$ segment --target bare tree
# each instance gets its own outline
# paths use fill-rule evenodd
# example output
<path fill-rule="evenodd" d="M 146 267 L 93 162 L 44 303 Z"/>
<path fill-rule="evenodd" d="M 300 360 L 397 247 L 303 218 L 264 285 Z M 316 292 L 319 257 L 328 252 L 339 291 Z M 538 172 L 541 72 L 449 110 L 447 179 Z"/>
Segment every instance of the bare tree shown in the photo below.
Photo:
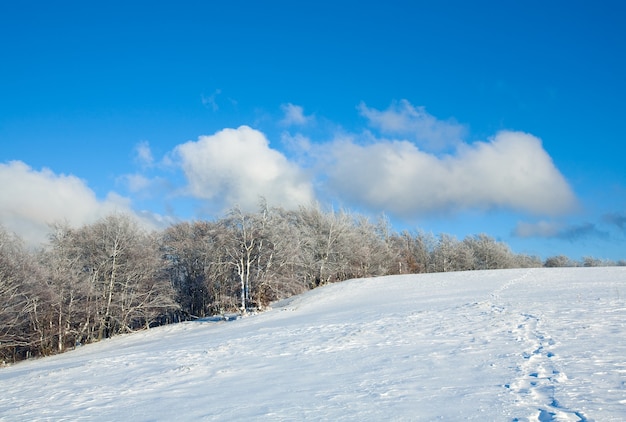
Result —
<path fill-rule="evenodd" d="M 22 240 L 16 236 L 9 233 L 0 225 L 0 361 L 13 361 L 29 357 L 34 354 L 39 354 L 45 341 L 42 329 L 46 325 L 41 322 L 40 316 L 45 312 L 44 306 L 46 302 L 46 290 L 40 288 L 41 269 L 37 266 L 33 257 L 24 247 Z"/>
<path fill-rule="evenodd" d="M 263 306 L 272 301 L 300 293 L 309 288 L 306 278 L 306 271 L 303 264 L 303 245 L 305 241 L 299 228 L 297 211 L 288 211 L 281 208 L 271 208 L 265 213 L 264 232 L 264 241 L 259 252 L 260 257 L 258 269 L 257 296 L 256 300 Z"/>
<path fill-rule="evenodd" d="M 303 241 L 302 249 L 303 264 L 307 271 L 306 277 L 310 286 L 314 287 L 332 282 L 344 280 L 347 264 L 347 254 L 353 245 L 348 242 L 349 234 L 353 222 L 350 216 L 345 212 L 330 212 L 324 213 L 319 206 L 312 206 L 307 208 L 301 207 L 298 213 L 299 227 Z"/>
<path fill-rule="evenodd" d="M 498 242 L 491 237 L 485 234 L 478 234 L 480 235 L 470 236 L 464 239 L 463 243 L 472 251 L 474 262 L 473 269 L 481 270 L 490 269 L 497 269 L 510 268 L 514 266 L 514 257 L 508 246 L 502 242 Z"/>
<path fill-rule="evenodd" d="M 261 246 L 258 244 L 262 241 L 261 232 L 262 228 L 257 226 L 254 216 L 243 212 L 240 208 L 236 207 L 230 211 L 228 216 L 221 221 L 224 226 L 228 231 L 229 235 L 229 240 L 224 246 L 229 262 L 236 273 L 240 287 L 240 310 L 243 314 L 247 311 L 250 300 L 250 289 L 253 267 L 258 258 L 257 253 L 257 249 Z"/>
<path fill-rule="evenodd" d="M 173 292 L 164 271 L 164 265 L 154 237 L 140 230 L 136 222 L 127 215 L 109 215 L 91 225 L 75 229 L 64 229 L 63 234 L 57 234 L 52 243 L 52 253 L 57 255 L 57 273 L 69 273 L 70 277 L 77 277 L 77 281 L 68 286 L 78 285 L 74 290 L 65 292 L 59 300 L 64 301 L 73 300 L 78 293 L 81 297 L 84 319 L 78 329 L 80 339 L 91 340 L 104 338 L 122 332 L 126 332 L 149 325 L 161 315 L 177 307 L 173 299 Z M 53 280 L 52 284 L 56 285 L 59 292 L 60 283 Z"/>
<path fill-rule="evenodd" d="M 547 267 L 569 267 L 576 266 L 576 264 L 566 256 L 562 255 L 560 255 L 556 256 L 548 257 L 545 261 L 544 266 Z"/>
<path fill-rule="evenodd" d="M 430 272 L 443 272 L 456 271 L 455 258 L 459 241 L 454 237 L 450 235 L 441 233 L 438 237 L 436 244 L 431 254 Z"/>
<path fill-rule="evenodd" d="M 389 273 L 393 262 L 397 260 L 396 255 L 398 254 L 392 248 L 390 229 L 388 221 L 383 217 L 375 224 L 371 223 L 368 219 L 362 216 L 359 216 L 354 219 L 352 224 L 339 244 L 345 249 L 343 253 L 347 261 L 347 266 L 342 278 L 358 278 L 385 275 Z"/>
<path fill-rule="evenodd" d="M 517 254 L 514 258 L 515 264 L 513 265 L 517 268 L 535 268 L 542 267 L 543 263 L 541 259 L 537 256 L 533 256 L 524 254 Z"/>
<path fill-rule="evenodd" d="M 406 230 L 398 234 L 394 234 L 391 241 L 394 249 L 397 255 L 397 268 L 394 268 L 393 272 L 399 274 L 407 273 L 412 274 L 429 272 L 430 255 L 435 243 L 433 236 L 420 231 L 413 235 Z"/>
<path fill-rule="evenodd" d="M 168 272 L 176 293 L 176 299 L 185 315 L 192 318 L 200 317 L 231 310 L 236 304 L 236 300 L 232 297 L 233 289 L 230 281 L 232 270 L 226 257 L 225 245 L 228 234 L 222 224 L 203 221 L 178 223 L 165 230 L 161 240 L 163 253 L 168 262 Z"/>

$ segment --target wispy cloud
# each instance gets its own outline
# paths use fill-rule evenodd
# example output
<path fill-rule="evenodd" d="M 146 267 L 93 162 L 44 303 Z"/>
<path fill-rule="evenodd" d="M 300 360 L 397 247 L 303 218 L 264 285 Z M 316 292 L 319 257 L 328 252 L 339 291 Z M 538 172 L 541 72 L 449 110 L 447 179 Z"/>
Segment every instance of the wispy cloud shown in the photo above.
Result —
<path fill-rule="evenodd" d="M 385 111 L 367 107 L 365 103 L 361 103 L 358 107 L 360 114 L 366 118 L 371 126 L 378 129 L 385 135 L 398 136 L 416 143 L 422 149 L 438 152 L 459 145 L 466 133 L 466 128 L 453 120 L 443 121 L 438 119 L 427 112 L 424 107 L 415 107 L 406 100 L 392 103 Z"/>
<path fill-rule="evenodd" d="M 153 165 L 154 160 L 150 146 L 147 141 L 142 141 L 136 145 L 135 150 L 135 159 L 137 163 L 144 167 L 148 167 Z"/>
<path fill-rule="evenodd" d="M 608 232 L 605 231 L 598 228 L 596 224 L 590 222 L 586 222 L 577 225 L 573 225 L 565 227 L 559 232 L 558 237 L 561 239 L 571 241 L 571 242 L 587 238 L 596 238 L 607 239 L 610 237 Z"/>
<path fill-rule="evenodd" d="M 280 123 L 286 126 L 300 126 L 305 125 L 310 122 L 314 120 L 314 116 L 310 115 L 308 116 L 304 114 L 303 107 L 289 103 L 281 105 L 284 116 Z"/>
<path fill-rule="evenodd" d="M 149 187 L 151 183 L 150 179 L 140 174 L 130 174 L 123 177 L 127 185 L 129 190 L 132 192 L 139 192 Z"/>
<path fill-rule="evenodd" d="M 626 214 L 623 214 L 615 212 L 613 213 L 608 213 L 603 216 L 602 219 L 603 222 L 619 229 L 626 232 Z"/>
<path fill-rule="evenodd" d="M 513 235 L 522 238 L 551 238 L 565 240 L 572 242 L 584 239 L 590 239 L 597 238 L 607 240 L 610 238 L 609 232 L 602 230 L 595 224 L 591 222 L 585 222 L 577 224 L 565 224 L 558 222 L 539 221 L 535 223 L 523 222 L 519 222 L 513 232 Z"/>
<path fill-rule="evenodd" d="M 214 112 L 219 110 L 219 107 L 217 101 L 217 96 L 221 94 L 221 90 L 220 89 L 216 89 L 211 95 L 207 96 L 203 95 L 201 96 L 201 100 L 203 105 L 210 108 Z"/>

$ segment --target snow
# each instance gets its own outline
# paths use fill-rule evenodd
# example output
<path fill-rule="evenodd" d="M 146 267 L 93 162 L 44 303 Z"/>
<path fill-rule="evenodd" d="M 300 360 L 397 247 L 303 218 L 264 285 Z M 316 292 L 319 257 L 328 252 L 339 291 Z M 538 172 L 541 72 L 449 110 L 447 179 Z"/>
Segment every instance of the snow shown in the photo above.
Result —
<path fill-rule="evenodd" d="M 272 311 L 227 322 L 187 322 L 114 338 L 60 355 L 21 363 L 0 370 L 0 421 L 49 420 L 160 420 L 299 420 L 372 421 L 387 420 L 620 421 L 626 419 L 626 267 L 504 270 L 397 276 L 355 280 L 326 286 L 277 304 Z"/>

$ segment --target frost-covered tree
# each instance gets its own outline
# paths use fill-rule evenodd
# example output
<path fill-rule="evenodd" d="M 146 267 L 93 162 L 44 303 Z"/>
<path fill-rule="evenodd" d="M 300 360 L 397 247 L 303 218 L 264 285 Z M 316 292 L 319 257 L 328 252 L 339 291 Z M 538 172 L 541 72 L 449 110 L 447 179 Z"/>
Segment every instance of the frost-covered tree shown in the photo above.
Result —
<path fill-rule="evenodd" d="M 28 335 L 29 327 L 29 292 L 25 283 L 25 272 L 26 258 L 21 241 L 9 233 L 0 225 L 0 348 L 0 360 L 15 360 L 16 355 L 20 353 L 20 348 L 25 348 L 31 343 Z"/>
<path fill-rule="evenodd" d="M 443 233 L 438 236 L 435 246 L 432 251 L 429 268 L 429 272 L 443 272 L 456 271 L 458 268 L 455 262 L 457 255 L 459 241 L 453 236 Z"/>
<path fill-rule="evenodd" d="M 494 239 L 486 234 L 480 234 L 467 237 L 463 242 L 470 250 L 474 261 L 472 268 L 466 268 L 481 270 L 510 268 L 514 266 L 514 256 L 507 245 Z"/>
<path fill-rule="evenodd" d="M 181 307 L 184 317 L 202 317 L 231 310 L 236 306 L 236 300 L 233 296 L 233 289 L 230 283 L 231 271 L 225 248 L 226 240 L 229 236 L 222 224 L 204 221 L 179 222 L 165 230 L 161 238 L 161 250 L 168 263 L 167 271 L 176 293 L 176 301 Z"/>
<path fill-rule="evenodd" d="M 86 320 L 81 322 L 80 336 L 90 341 L 148 326 L 177 306 L 173 299 L 173 291 L 164 271 L 164 262 L 158 248 L 156 238 L 140 229 L 137 222 L 128 216 L 115 214 L 106 217 L 93 224 L 76 229 L 65 228 L 64 233 L 52 239 L 52 253 L 57 255 L 58 272 L 65 272 L 78 279 L 77 283 L 82 283 L 81 295 L 85 295 L 81 305 L 85 311 Z"/>
<path fill-rule="evenodd" d="M 556 256 L 548 257 L 545 261 L 544 266 L 547 267 L 570 267 L 575 266 L 575 263 L 566 256 L 562 255 L 560 255 Z"/>
<path fill-rule="evenodd" d="M 255 223 L 259 234 L 256 245 L 256 258 L 254 262 L 252 293 L 252 299 L 255 305 L 262 308 L 272 301 L 300 293 L 307 289 L 307 285 L 303 273 L 301 248 L 303 240 L 297 224 L 297 212 L 287 210 L 280 208 L 270 208 L 263 202 L 255 219 Z"/>
<path fill-rule="evenodd" d="M 309 207 L 301 207 L 298 212 L 298 225 L 303 241 L 301 245 L 303 264 L 307 272 L 306 277 L 310 286 L 314 287 L 345 279 L 348 266 L 348 257 L 355 245 L 351 239 L 350 232 L 353 226 L 353 220 L 347 212 L 324 212 L 318 205 Z"/>
<path fill-rule="evenodd" d="M 50 247 L 39 254 L 39 262 L 48 269 L 43 279 L 49 293 L 49 324 L 53 329 L 49 336 L 54 348 L 59 352 L 63 352 L 67 348 L 86 341 L 91 324 L 95 319 L 94 309 L 90 305 L 90 284 L 84 277 L 81 262 L 82 251 L 76 249 L 77 245 L 71 239 L 72 228 L 65 224 L 56 224 L 50 238 Z"/>
<path fill-rule="evenodd" d="M 392 245 L 397 257 L 397 263 L 391 271 L 398 274 L 409 273 L 423 273 L 430 270 L 429 266 L 431 259 L 431 252 L 436 242 L 432 234 L 419 231 L 413 234 L 406 230 L 398 234 L 394 234 L 391 241 Z"/>

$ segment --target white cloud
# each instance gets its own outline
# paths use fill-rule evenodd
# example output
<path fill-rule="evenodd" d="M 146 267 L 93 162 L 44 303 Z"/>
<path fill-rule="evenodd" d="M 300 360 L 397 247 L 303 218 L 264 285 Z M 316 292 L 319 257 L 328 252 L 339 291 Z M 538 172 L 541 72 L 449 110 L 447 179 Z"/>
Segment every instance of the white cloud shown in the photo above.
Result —
<path fill-rule="evenodd" d="M 421 151 L 413 144 L 407 141 L 382 141 L 364 146 L 345 139 L 329 145 L 332 158 L 327 166 L 330 170 L 328 183 L 337 195 L 362 205 L 406 217 L 439 212 L 460 211 L 464 209 L 482 209 L 503 208 L 536 214 L 554 215 L 570 211 L 576 204 L 576 199 L 567 182 L 557 169 L 537 138 L 526 133 L 502 131 L 488 142 L 479 142 L 459 147 L 454 154 L 441 157 Z"/>
<path fill-rule="evenodd" d="M 0 163 L 0 221 L 8 230 L 16 233 L 29 244 L 35 245 L 45 241 L 49 232 L 49 224 L 57 222 L 66 222 L 73 226 L 88 224 L 112 212 L 124 212 L 131 213 L 129 200 L 111 192 L 103 202 L 97 199 L 95 193 L 80 179 L 71 175 L 58 175 L 47 169 L 37 171 L 20 161 L 13 161 L 5 164 Z"/>
<path fill-rule="evenodd" d="M 145 166 L 150 166 L 153 164 L 154 160 L 148 141 L 143 141 L 136 145 L 135 150 L 136 156 L 136 160 L 140 165 Z"/>
<path fill-rule="evenodd" d="M 195 197 L 217 201 L 226 208 L 237 204 L 245 209 L 254 209 L 258 205 L 259 197 L 265 197 L 269 203 L 289 207 L 308 203 L 314 198 L 312 186 L 302 171 L 294 164 L 288 161 L 284 155 L 270 147 L 267 139 L 262 133 L 247 126 L 242 126 L 237 129 L 225 129 L 211 136 L 200 136 L 197 142 L 191 141 L 176 147 L 174 152 L 187 178 L 189 193 Z"/>
<path fill-rule="evenodd" d="M 303 107 L 289 103 L 281 105 L 281 108 L 284 113 L 284 117 L 280 123 L 286 126 L 297 125 L 304 125 L 308 123 L 313 120 L 314 116 L 307 116 L 304 114 Z"/>
<path fill-rule="evenodd" d="M 209 97 L 202 95 L 201 98 L 202 104 L 205 106 L 210 106 L 210 107 L 214 112 L 219 110 L 219 107 L 216 100 L 218 95 L 222 93 L 220 89 L 216 89 Z"/>
<path fill-rule="evenodd" d="M 144 191 L 149 188 L 153 185 L 154 181 L 140 174 L 130 174 L 120 177 L 124 182 L 128 188 L 129 191 L 135 193 Z"/>
<path fill-rule="evenodd" d="M 368 107 L 362 102 L 358 107 L 361 115 L 368 119 L 370 126 L 377 128 L 384 134 L 404 137 L 408 140 L 414 141 L 423 149 L 435 151 L 441 151 L 460 144 L 466 132 L 466 128 L 453 120 L 442 121 L 427 113 L 424 107 L 415 107 L 406 100 L 402 100 L 398 102 L 393 102 L 388 109 L 381 111 Z"/>
<path fill-rule="evenodd" d="M 281 135 L 281 142 L 289 149 L 297 153 L 305 152 L 304 153 L 311 151 L 312 145 L 310 138 L 300 133 L 296 133 L 295 135 L 292 135 L 288 132 L 283 132 Z"/>

